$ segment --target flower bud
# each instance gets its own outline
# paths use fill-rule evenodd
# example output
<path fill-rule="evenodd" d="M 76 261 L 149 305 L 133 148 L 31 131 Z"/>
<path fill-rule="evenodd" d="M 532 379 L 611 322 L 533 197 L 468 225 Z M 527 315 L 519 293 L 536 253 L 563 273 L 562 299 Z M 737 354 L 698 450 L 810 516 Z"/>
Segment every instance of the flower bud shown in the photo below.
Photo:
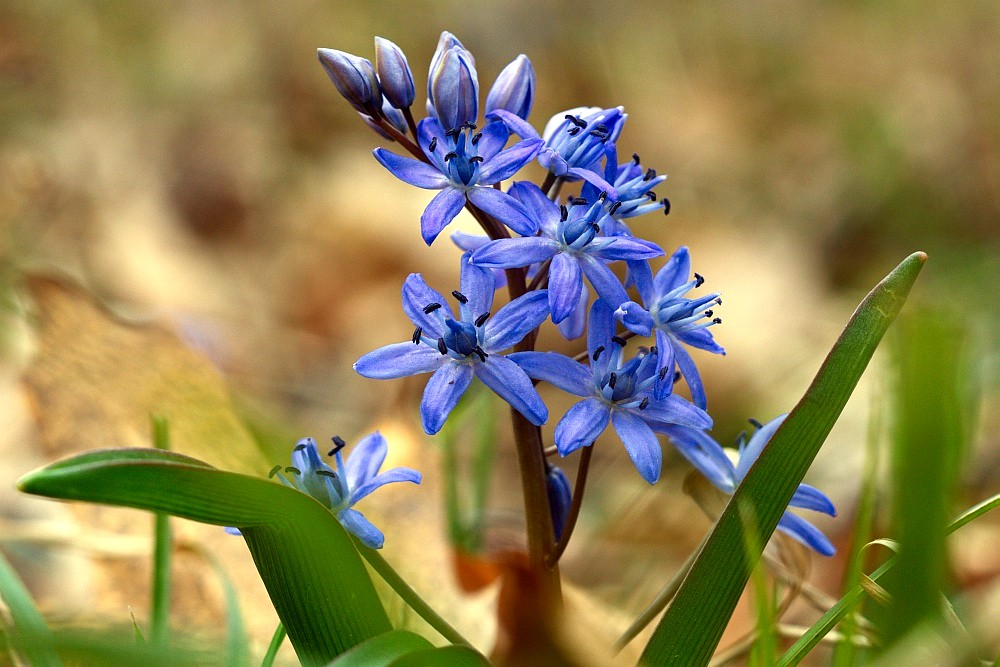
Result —
<path fill-rule="evenodd" d="M 467 123 L 474 123 L 478 115 L 478 83 L 475 69 L 470 53 L 461 47 L 455 46 L 445 52 L 437 64 L 437 68 L 431 74 L 430 84 L 432 105 L 436 116 L 446 131 L 456 129 Z"/>
<path fill-rule="evenodd" d="M 486 108 L 487 114 L 497 109 L 504 109 L 523 119 L 527 119 L 532 107 L 535 87 L 535 74 L 530 60 L 522 54 L 504 68 L 498 76 L 487 97 Z"/>
<path fill-rule="evenodd" d="M 318 49 L 318 58 L 339 93 L 358 111 L 369 116 L 377 116 L 382 105 L 382 96 L 373 66 L 368 60 L 332 49 Z"/>
<path fill-rule="evenodd" d="M 447 51 L 456 46 L 464 50 L 465 48 L 459 40 L 451 33 L 447 31 L 443 31 L 441 35 L 435 52 L 430 62 L 427 94 L 429 104 L 432 97 L 431 81 L 434 73 L 441 59 Z M 469 62 L 474 70 L 475 65 L 473 56 L 466 50 Z"/>
<path fill-rule="evenodd" d="M 392 42 L 377 36 L 375 42 L 376 53 L 375 66 L 382 92 L 391 105 L 397 109 L 409 108 L 413 103 L 415 96 L 415 87 L 413 77 L 405 55 L 399 47 Z"/>
<path fill-rule="evenodd" d="M 560 540 L 568 515 L 572 499 L 572 493 L 570 489 L 569 482 L 565 474 L 560 468 L 553 466 L 548 466 L 546 478 L 547 491 L 554 529 L 555 539 Z"/>

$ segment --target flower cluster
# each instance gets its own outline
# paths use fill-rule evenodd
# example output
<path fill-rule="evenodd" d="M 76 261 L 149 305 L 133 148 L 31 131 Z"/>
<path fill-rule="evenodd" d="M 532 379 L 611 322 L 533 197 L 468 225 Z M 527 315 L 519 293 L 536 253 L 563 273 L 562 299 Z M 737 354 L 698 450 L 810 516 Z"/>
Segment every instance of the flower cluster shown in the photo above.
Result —
<path fill-rule="evenodd" d="M 557 451 L 564 456 L 593 442 L 611 424 L 643 479 L 654 484 L 660 477 L 662 457 L 659 435 L 663 434 L 710 479 L 731 492 L 749 464 L 733 467 L 705 431 L 712 426 L 705 387 L 689 347 L 724 355 L 712 332 L 722 300 L 719 293 L 702 289 L 704 278 L 692 270 L 688 248 L 680 246 L 655 273 L 653 263 L 666 254 L 660 246 L 635 234 L 629 224 L 651 212 L 670 213 L 670 201 L 654 192 L 667 178 L 642 165 L 638 154 L 621 164 L 618 146 L 628 117 L 623 108 L 578 107 L 553 115 L 540 134 L 528 120 L 534 103 L 536 76 L 529 60 L 522 54 L 503 69 L 488 92 L 481 115 L 476 59 L 453 34 L 443 32 L 428 70 L 426 116 L 414 119 L 416 85 L 405 54 L 393 43 L 377 37 L 375 62 L 337 51 L 321 49 L 318 57 L 338 90 L 378 134 L 394 143 L 399 150 L 374 149 L 374 158 L 398 179 L 420 188 L 436 191 L 419 220 L 421 237 L 429 246 L 464 208 L 480 224 L 486 236 L 453 233 L 452 240 L 462 249 L 460 289 L 451 292 L 458 313 L 416 273 L 404 281 L 401 305 L 416 327 L 410 341 L 384 346 L 359 358 L 354 369 L 366 378 L 387 379 L 430 372 L 419 410 L 426 433 L 437 434 L 474 377 L 479 379 L 534 426 L 548 421 L 548 411 L 533 382 L 542 381 L 581 398 L 559 421 L 553 434 Z M 575 358 L 533 349 L 538 328 L 550 320 L 568 340 L 586 336 L 586 355 Z M 547 463 L 545 473 L 558 536 L 572 495 L 563 472 Z M 797 517 L 788 514 L 781 527 L 824 554 L 830 549 Z M 792 505 L 832 512 L 810 490 L 801 490 Z M 748 441 L 742 461 L 754 457 L 769 436 L 769 424 Z M 533 161 L 541 165 L 546 177 L 538 184 L 516 178 Z M 511 301 L 492 313 L 496 290 L 506 285 Z M 651 339 L 633 355 L 626 355 L 627 342 L 634 337 Z M 690 400 L 674 392 L 682 380 Z"/>

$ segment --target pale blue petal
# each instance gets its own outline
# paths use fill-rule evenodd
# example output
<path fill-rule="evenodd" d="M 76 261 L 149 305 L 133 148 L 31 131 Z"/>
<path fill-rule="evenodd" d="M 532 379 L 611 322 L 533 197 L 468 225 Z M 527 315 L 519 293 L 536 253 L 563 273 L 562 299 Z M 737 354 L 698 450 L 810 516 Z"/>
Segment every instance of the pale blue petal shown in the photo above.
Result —
<path fill-rule="evenodd" d="M 510 131 L 504 123 L 499 121 L 489 122 L 482 128 L 481 135 L 476 144 L 476 150 L 480 156 L 484 158 L 484 163 L 482 167 L 501 151 L 506 144 L 510 135 Z M 486 181 L 481 179 L 481 183 Z M 482 168 L 479 173 L 482 174 Z"/>
<path fill-rule="evenodd" d="M 423 309 L 430 304 L 437 303 L 442 304 L 442 310 L 449 316 L 453 315 L 450 306 L 443 295 L 429 286 L 421 274 L 413 273 L 406 278 L 402 290 L 402 307 L 414 325 L 420 327 L 435 339 L 443 336 L 446 332 L 439 313 L 424 313 Z"/>
<path fill-rule="evenodd" d="M 663 430 L 677 450 L 716 487 L 727 493 L 732 493 L 735 488 L 735 468 L 722 447 L 706 433 L 700 430 L 682 427 L 670 427 Z"/>
<path fill-rule="evenodd" d="M 508 190 L 508 194 L 522 203 L 534 219 L 538 221 L 540 229 L 549 236 L 555 237 L 560 216 L 559 207 L 546 196 L 536 184 L 526 181 L 517 181 Z"/>
<path fill-rule="evenodd" d="M 468 191 L 468 198 L 475 206 L 487 213 L 517 233 L 523 236 L 532 236 L 538 229 L 538 222 L 532 219 L 526 208 L 518 201 L 502 191 L 489 187 L 476 187 Z"/>
<path fill-rule="evenodd" d="M 589 358 L 593 360 L 595 352 L 598 348 L 609 344 L 611 337 L 615 335 L 616 329 L 616 321 L 614 317 L 614 309 L 603 299 L 596 299 L 591 308 L 588 320 L 589 321 L 587 349 Z"/>
<path fill-rule="evenodd" d="M 668 293 L 687 282 L 691 273 L 691 269 L 689 252 L 687 246 L 680 246 L 656 275 L 654 279 L 654 287 L 657 295 L 661 296 Z"/>
<path fill-rule="evenodd" d="M 616 188 L 605 180 L 602 176 L 591 169 L 572 167 L 567 169 L 566 174 L 569 176 L 581 179 L 595 186 L 599 191 L 607 193 L 608 197 L 612 200 L 618 200 L 618 194 Z"/>
<path fill-rule="evenodd" d="M 478 249 L 490 241 L 490 237 L 483 235 L 471 234 L 460 231 L 456 231 L 451 233 L 450 237 L 453 243 L 462 250 L 472 252 Z"/>
<path fill-rule="evenodd" d="M 377 474 L 385 459 L 387 452 L 387 444 L 385 439 L 378 430 L 361 440 L 352 450 L 345 462 L 344 466 L 347 485 L 353 496 L 356 489 L 370 480 Z"/>
<path fill-rule="evenodd" d="M 590 445 L 606 428 L 610 420 L 610 407 L 596 398 L 589 398 L 575 404 L 560 421 L 555 429 L 554 440 L 560 455 L 566 456 L 580 447 Z"/>
<path fill-rule="evenodd" d="M 707 409 L 707 398 L 702 380 L 694 360 L 682 345 L 677 344 L 672 346 L 675 356 L 676 363 L 689 388 L 694 404 L 703 409 Z"/>
<path fill-rule="evenodd" d="M 516 115 L 504 109 L 494 109 L 486 115 L 487 119 L 498 118 L 506 124 L 510 131 L 525 139 L 539 139 L 538 132 L 528 123 Z"/>
<path fill-rule="evenodd" d="M 742 480 L 752 465 L 757 459 L 767 443 L 781 425 L 788 414 L 783 414 L 770 421 L 765 424 L 752 435 L 744 450 L 740 452 L 740 456 L 736 470 L 736 475 L 738 480 Z"/>
<path fill-rule="evenodd" d="M 536 290 L 523 295 L 501 308 L 496 314 L 489 318 L 484 326 L 484 348 L 487 353 L 501 352 L 518 343 L 530 332 L 537 328 L 549 315 L 548 295 L 545 290 Z"/>
<path fill-rule="evenodd" d="M 418 142 L 425 155 L 432 161 L 439 171 L 443 174 L 447 174 L 447 167 L 443 157 L 447 149 L 447 143 L 446 136 L 443 129 L 437 119 L 433 118 L 425 118 L 418 123 Z M 430 147 L 436 138 L 436 143 L 435 150 L 431 152 Z"/>
<path fill-rule="evenodd" d="M 719 345 L 714 341 L 712 333 L 706 328 L 685 331 L 674 334 L 678 339 L 693 347 L 717 354 L 725 355 L 725 351 L 723 347 Z"/>
<path fill-rule="evenodd" d="M 339 520 L 346 530 L 358 537 L 364 545 L 374 549 L 381 549 L 384 543 L 384 534 L 370 522 L 358 511 L 351 509 L 343 509 L 337 515 Z"/>
<path fill-rule="evenodd" d="M 606 300 L 613 311 L 619 306 L 629 300 L 627 293 L 619 280 L 607 265 L 601 261 L 582 253 L 579 257 L 580 265 L 588 279 L 602 299 Z"/>
<path fill-rule="evenodd" d="M 553 323 L 559 323 L 572 315 L 578 304 L 581 296 L 582 279 L 580 263 L 575 257 L 563 252 L 553 256 L 549 271 L 548 295 Z"/>
<path fill-rule="evenodd" d="M 543 141 L 539 140 L 524 140 L 507 149 L 502 151 L 491 159 L 487 159 L 481 166 L 479 179 L 480 183 L 491 184 L 509 179 L 527 164 L 533 160 L 543 145 Z"/>
<path fill-rule="evenodd" d="M 238 528 L 234 527 L 225 527 L 224 530 L 227 534 L 235 536 L 242 536 L 242 532 Z"/>
<path fill-rule="evenodd" d="M 836 550 L 831 541 L 818 529 L 807 521 L 789 512 L 785 512 L 779 521 L 777 528 L 794 539 L 811 548 L 821 555 L 828 557 L 833 556 Z"/>
<path fill-rule="evenodd" d="M 836 511 L 835 507 L 830 499 L 818 489 L 808 484 L 802 483 L 798 487 L 789 504 L 792 507 L 812 510 L 827 514 L 831 516 L 836 516 Z"/>
<path fill-rule="evenodd" d="M 420 407 L 423 429 L 430 435 L 436 434 L 443 426 L 448 416 L 470 384 L 473 376 L 473 371 L 470 364 L 450 362 L 443 365 L 432 375 L 425 388 Z"/>
<path fill-rule="evenodd" d="M 356 503 L 376 489 L 389 483 L 404 482 L 411 482 L 416 484 L 420 484 L 422 480 L 422 475 L 417 471 L 409 468 L 401 467 L 397 467 L 376 475 L 363 484 L 356 488 L 352 487 L 351 500 L 351 504 Z"/>
<path fill-rule="evenodd" d="M 612 423 L 641 477 L 650 484 L 656 483 L 659 479 L 662 465 L 662 450 L 654 431 L 639 417 L 623 410 L 613 410 L 612 415 Z"/>
<path fill-rule="evenodd" d="M 472 264 L 469 260 L 472 253 L 464 253 L 461 259 L 460 291 L 468 300 L 466 304 L 459 304 L 463 320 L 471 322 L 483 314 L 491 311 L 495 290 L 495 280 L 491 270 Z"/>
<path fill-rule="evenodd" d="M 441 189 L 448 185 L 448 179 L 441 171 L 426 163 L 412 158 L 402 157 L 379 147 L 373 153 L 377 161 L 398 178 L 411 185 L 425 189 Z"/>
<path fill-rule="evenodd" d="M 700 429 L 707 429 L 712 427 L 712 419 L 707 413 L 676 394 L 670 394 L 663 399 L 651 401 L 641 413 L 643 419 L 649 421 L 654 428 L 664 425 L 677 425 Z"/>
<path fill-rule="evenodd" d="M 627 329 L 640 336 L 650 336 L 652 333 L 654 322 L 652 317 L 648 311 L 638 304 L 632 301 L 628 301 L 620 306 L 615 312 L 616 317 Z"/>
<path fill-rule="evenodd" d="M 475 374 L 483 383 L 518 411 L 534 425 L 540 426 L 548 420 L 548 410 L 526 373 L 514 362 L 501 355 L 490 355 L 481 363 L 475 364 Z"/>
<path fill-rule="evenodd" d="M 675 356 L 675 347 L 670 336 L 661 329 L 655 329 L 656 344 L 659 355 L 657 362 L 657 372 L 659 373 L 664 368 L 670 369 L 664 375 L 661 380 L 659 378 L 654 386 L 654 398 L 661 400 L 673 392 L 674 378 Z"/>
<path fill-rule="evenodd" d="M 451 187 L 446 187 L 434 197 L 425 209 L 421 217 L 421 234 L 427 245 L 431 244 L 446 225 L 450 223 L 459 213 L 465 205 L 466 197 L 461 190 Z"/>
<path fill-rule="evenodd" d="M 576 307 L 571 315 L 557 324 L 557 327 L 561 334 L 568 340 L 573 340 L 582 336 L 585 333 L 590 294 L 587 286 L 581 282 L 581 295 Z"/>
<path fill-rule="evenodd" d="M 572 501 L 572 494 L 567 477 L 559 467 L 549 465 L 547 470 L 546 479 L 547 492 L 553 523 L 555 539 L 558 540 L 562 534 Z"/>
<path fill-rule="evenodd" d="M 354 364 L 353 369 L 364 377 L 372 379 L 394 379 L 437 370 L 448 357 L 443 355 L 437 350 L 423 344 L 414 344 L 409 341 L 385 346 L 362 356 Z"/>
<path fill-rule="evenodd" d="M 640 239 L 621 236 L 606 238 L 595 238 L 587 247 L 586 252 L 590 255 L 606 261 L 650 259 L 664 255 L 664 251 L 654 243 Z"/>
<path fill-rule="evenodd" d="M 556 352 L 544 352 L 531 351 L 509 354 L 508 358 L 520 366 L 531 378 L 547 382 L 558 388 L 575 395 L 583 397 L 592 395 L 594 390 L 592 376 L 587 366 Z"/>
<path fill-rule="evenodd" d="M 524 238 L 502 239 L 488 242 L 472 254 L 472 263 L 489 268 L 519 268 L 535 263 L 545 261 L 558 252 L 558 245 L 555 241 L 542 237 L 522 237 Z"/>
<path fill-rule="evenodd" d="M 635 285 L 644 305 L 651 307 L 655 299 L 652 273 L 648 261 L 642 260 L 628 262 L 629 274 Z"/>

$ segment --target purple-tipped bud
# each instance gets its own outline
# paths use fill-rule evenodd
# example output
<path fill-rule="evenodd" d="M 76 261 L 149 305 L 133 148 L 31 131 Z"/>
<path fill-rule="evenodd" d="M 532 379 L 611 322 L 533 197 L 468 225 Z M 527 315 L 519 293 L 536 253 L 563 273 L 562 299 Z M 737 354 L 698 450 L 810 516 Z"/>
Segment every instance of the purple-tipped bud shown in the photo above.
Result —
<path fill-rule="evenodd" d="M 467 123 L 475 123 L 478 115 L 478 83 L 475 68 L 470 55 L 463 47 L 455 46 L 444 53 L 431 75 L 430 83 L 431 91 L 431 101 L 437 118 L 446 131 L 458 128 Z"/>
<path fill-rule="evenodd" d="M 572 498 L 572 494 L 568 480 L 564 472 L 559 467 L 549 466 L 546 477 L 548 496 L 556 540 L 560 539 L 568 516 Z"/>
<path fill-rule="evenodd" d="M 427 95 L 428 99 L 428 113 L 434 113 L 431 107 L 432 93 L 432 85 L 433 75 L 441 59 L 447 51 L 456 46 L 464 50 L 465 48 L 458 38 L 448 31 L 444 31 L 441 35 L 434 54 L 431 60 L 429 69 Z M 475 62 L 473 56 L 466 50 L 467 55 L 474 72 Z"/>
<path fill-rule="evenodd" d="M 415 96 L 415 87 L 413 77 L 404 53 L 395 43 L 377 36 L 375 42 L 376 53 L 375 64 L 379 82 L 384 96 L 394 108 L 399 109 L 409 108 L 413 103 Z"/>
<path fill-rule="evenodd" d="M 498 76 L 487 97 L 486 106 L 487 114 L 499 108 L 510 112 L 521 118 L 526 120 L 532 108 L 535 88 L 535 74 L 530 60 L 522 54 L 504 68 Z"/>
<path fill-rule="evenodd" d="M 339 93 L 358 111 L 369 116 L 377 116 L 382 106 L 382 97 L 374 69 L 369 60 L 332 49 L 318 49 L 318 58 Z"/>

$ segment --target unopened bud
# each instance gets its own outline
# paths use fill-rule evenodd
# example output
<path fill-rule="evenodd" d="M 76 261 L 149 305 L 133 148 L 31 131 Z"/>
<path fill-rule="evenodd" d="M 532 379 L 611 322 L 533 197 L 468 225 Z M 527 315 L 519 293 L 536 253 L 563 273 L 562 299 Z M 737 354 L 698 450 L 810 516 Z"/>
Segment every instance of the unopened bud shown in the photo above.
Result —
<path fill-rule="evenodd" d="M 487 114 L 499 108 L 510 112 L 523 119 L 527 119 L 532 107 L 535 87 L 535 74 L 530 60 L 522 54 L 504 68 L 498 76 L 487 97 L 486 106 Z"/>
<path fill-rule="evenodd" d="M 375 65 L 379 82 L 383 94 L 390 104 L 397 109 L 409 108 L 413 103 L 415 96 L 414 80 L 405 55 L 397 45 L 390 41 L 376 36 L 375 41 L 376 54 Z"/>
<path fill-rule="evenodd" d="M 377 116 L 382 105 L 382 97 L 374 69 L 370 61 L 356 56 L 332 49 L 318 49 L 318 58 L 339 93 L 358 111 L 369 116 Z"/>
<path fill-rule="evenodd" d="M 459 128 L 467 123 L 474 123 L 478 115 L 478 83 L 475 68 L 470 55 L 464 48 L 456 46 L 448 50 L 441 58 L 431 76 L 430 82 L 432 105 L 439 121 L 446 131 Z"/>

